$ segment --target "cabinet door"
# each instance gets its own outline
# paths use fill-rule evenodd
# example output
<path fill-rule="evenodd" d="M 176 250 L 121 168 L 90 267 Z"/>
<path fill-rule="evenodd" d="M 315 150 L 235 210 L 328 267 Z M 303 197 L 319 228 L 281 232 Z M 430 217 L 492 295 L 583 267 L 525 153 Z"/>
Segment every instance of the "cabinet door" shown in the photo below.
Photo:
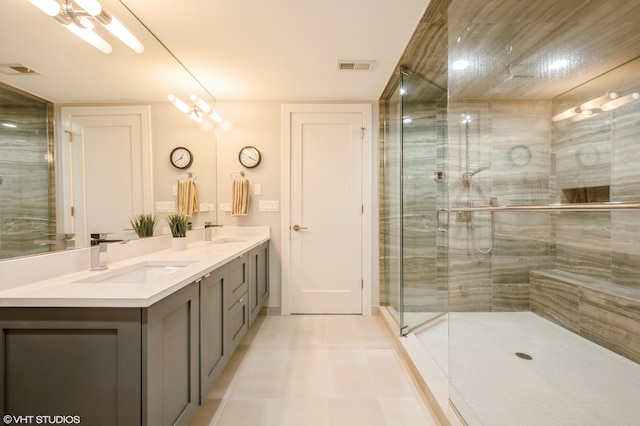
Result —
<path fill-rule="evenodd" d="M 262 299 L 259 287 L 259 273 L 261 252 L 260 246 L 251 250 L 248 255 L 249 269 L 249 276 L 247 285 L 248 291 L 249 326 L 251 326 L 259 313 L 262 305 Z"/>
<path fill-rule="evenodd" d="M 199 398 L 199 286 L 194 282 L 143 311 L 143 360 L 147 361 L 143 369 L 143 424 L 151 426 L 178 425 L 187 425 L 198 408 Z"/>
<path fill-rule="evenodd" d="M 229 310 L 229 328 L 230 340 L 229 338 L 230 353 L 233 353 L 248 330 L 248 300 L 247 293 L 244 293 Z"/>
<path fill-rule="evenodd" d="M 200 312 L 201 316 L 200 343 L 200 401 L 203 401 L 228 361 L 229 355 L 228 343 L 225 338 L 225 327 L 228 321 L 228 312 L 225 308 L 225 299 L 224 295 L 228 277 L 228 268 L 224 266 L 206 275 L 200 281 Z"/>
<path fill-rule="evenodd" d="M 246 254 L 235 259 L 228 263 L 229 273 L 229 287 L 226 296 L 227 310 L 243 295 L 247 292 L 248 279 L 249 275 L 248 270 L 248 255 Z"/>
<path fill-rule="evenodd" d="M 265 305 L 269 296 L 269 242 L 264 242 L 259 248 L 260 254 L 259 252 L 258 265 L 257 280 L 258 294 L 261 300 L 261 306 Z"/>
<path fill-rule="evenodd" d="M 134 308 L 2 308 L 0 315 L 0 412 L 14 416 L 55 415 L 78 416 L 82 424 L 99 425 L 139 425 L 141 416 L 141 310 Z"/>

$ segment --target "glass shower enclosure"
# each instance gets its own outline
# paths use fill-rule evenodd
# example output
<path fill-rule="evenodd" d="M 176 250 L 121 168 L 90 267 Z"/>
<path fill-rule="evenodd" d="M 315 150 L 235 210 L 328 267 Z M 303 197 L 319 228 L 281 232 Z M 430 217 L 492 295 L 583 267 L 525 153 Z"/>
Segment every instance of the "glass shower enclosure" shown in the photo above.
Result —
<path fill-rule="evenodd" d="M 382 281 L 387 287 L 382 293 L 381 303 L 387 306 L 400 325 L 401 333 L 405 334 L 439 317 L 447 312 L 447 210 L 446 159 L 447 121 L 447 93 L 445 89 L 402 66 L 398 84 L 393 94 L 380 105 L 383 125 L 382 132 L 383 183 L 387 189 L 381 202 L 383 214 L 382 274 L 386 276 Z M 403 202 L 397 203 L 398 198 Z"/>

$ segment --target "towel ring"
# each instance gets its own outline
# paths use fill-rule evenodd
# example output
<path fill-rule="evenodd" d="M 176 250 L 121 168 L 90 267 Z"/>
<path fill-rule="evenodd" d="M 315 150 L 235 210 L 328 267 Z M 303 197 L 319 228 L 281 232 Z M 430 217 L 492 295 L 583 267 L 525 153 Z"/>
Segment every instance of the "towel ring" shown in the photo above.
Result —
<path fill-rule="evenodd" d="M 188 175 L 189 179 L 193 179 L 195 181 L 197 178 L 197 173 L 195 172 L 189 171 L 184 173 L 187 175 Z"/>
<path fill-rule="evenodd" d="M 234 175 L 239 174 L 240 174 L 243 179 L 245 176 L 245 172 L 243 171 L 238 171 L 240 172 L 235 172 L 231 173 L 230 177 L 233 181 L 234 177 Z"/>

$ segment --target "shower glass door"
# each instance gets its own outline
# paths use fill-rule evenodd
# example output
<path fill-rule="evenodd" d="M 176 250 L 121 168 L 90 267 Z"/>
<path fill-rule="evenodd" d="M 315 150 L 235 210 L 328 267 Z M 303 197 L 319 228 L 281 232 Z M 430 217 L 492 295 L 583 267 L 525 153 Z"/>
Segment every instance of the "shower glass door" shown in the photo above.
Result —
<path fill-rule="evenodd" d="M 447 92 L 423 77 L 403 67 L 401 74 L 401 180 L 400 195 L 401 199 L 400 268 L 401 273 L 400 300 L 400 326 L 404 334 L 446 313 L 448 296 L 447 279 L 447 191 L 446 178 Z"/>

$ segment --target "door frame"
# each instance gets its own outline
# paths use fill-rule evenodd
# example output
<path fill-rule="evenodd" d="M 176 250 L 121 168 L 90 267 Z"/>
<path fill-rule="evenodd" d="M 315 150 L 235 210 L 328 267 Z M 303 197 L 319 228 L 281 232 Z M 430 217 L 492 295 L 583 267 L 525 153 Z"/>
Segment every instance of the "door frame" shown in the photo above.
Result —
<path fill-rule="evenodd" d="M 290 241 L 291 209 L 291 116 L 296 113 L 362 113 L 364 127 L 363 136 L 362 181 L 364 211 L 362 218 L 362 277 L 363 281 L 362 298 L 362 315 L 371 315 L 372 311 L 373 264 L 374 254 L 372 250 L 373 238 L 378 232 L 373 228 L 374 196 L 375 183 L 373 179 L 373 174 L 375 163 L 372 122 L 372 104 L 283 104 L 281 108 L 282 127 L 281 136 L 281 197 L 282 201 L 281 218 L 281 242 L 282 246 L 281 267 L 282 274 L 281 291 L 281 315 L 291 315 L 291 246 Z"/>
<path fill-rule="evenodd" d="M 76 233 L 76 226 L 86 226 L 86 224 L 77 224 L 71 209 L 74 207 L 73 162 L 70 138 L 74 137 L 81 137 L 81 135 L 73 135 L 69 123 L 70 117 L 77 116 L 131 115 L 140 116 L 141 132 L 142 165 L 143 204 L 146 211 L 154 213 L 153 194 L 152 147 L 151 132 L 151 109 L 149 105 L 127 105 L 115 106 L 60 106 L 60 125 L 58 129 L 58 150 L 59 156 L 58 160 L 59 168 L 58 177 L 59 181 L 58 192 L 59 201 L 57 214 L 60 220 L 59 227 L 65 233 Z M 76 247 L 81 248 L 86 246 L 81 242 Z"/>

